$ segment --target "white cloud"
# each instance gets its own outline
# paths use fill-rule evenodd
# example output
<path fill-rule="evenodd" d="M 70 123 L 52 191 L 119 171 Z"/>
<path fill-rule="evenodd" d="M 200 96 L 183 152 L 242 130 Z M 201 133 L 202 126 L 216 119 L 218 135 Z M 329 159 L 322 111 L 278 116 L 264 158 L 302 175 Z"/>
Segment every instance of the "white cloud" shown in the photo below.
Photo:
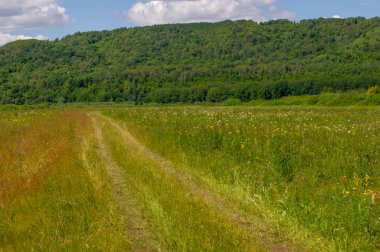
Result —
<path fill-rule="evenodd" d="M 129 10 L 125 12 L 125 16 L 134 23 L 140 25 L 146 25 L 170 23 L 210 22 L 229 19 L 233 20 L 242 19 L 251 19 L 257 21 L 263 21 L 268 19 L 291 18 L 295 16 L 294 13 L 284 10 L 280 10 L 277 5 L 276 0 L 150 0 L 146 2 L 141 1 L 134 4 Z"/>
<path fill-rule="evenodd" d="M 341 19 L 343 18 L 339 15 L 335 15 L 331 18 L 340 19 Z"/>
<path fill-rule="evenodd" d="M 1 0 L 0 5 L 0 32 L 10 32 L 15 31 L 20 29 L 39 28 L 54 26 L 65 24 L 69 22 L 70 20 L 63 7 L 59 6 L 59 0 Z"/>
<path fill-rule="evenodd" d="M 18 40 L 27 40 L 31 39 L 42 40 L 48 40 L 48 38 L 47 37 L 42 35 L 38 35 L 34 37 L 21 35 L 14 35 L 2 33 L 0 31 L 0 46 L 1 46 L 8 43 Z"/>

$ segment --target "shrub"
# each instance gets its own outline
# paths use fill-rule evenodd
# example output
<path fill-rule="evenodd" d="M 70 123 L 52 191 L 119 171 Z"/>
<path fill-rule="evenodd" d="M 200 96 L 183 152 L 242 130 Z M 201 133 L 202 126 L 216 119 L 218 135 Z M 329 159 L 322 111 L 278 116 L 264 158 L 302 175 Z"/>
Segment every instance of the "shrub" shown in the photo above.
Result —
<path fill-rule="evenodd" d="M 373 86 L 369 88 L 367 92 L 369 93 L 367 94 L 380 94 L 380 86 L 378 85 L 374 86 Z"/>
<path fill-rule="evenodd" d="M 243 102 L 239 99 L 233 98 L 232 98 L 225 100 L 222 104 L 222 105 L 227 106 L 232 106 L 241 105 L 242 103 Z"/>

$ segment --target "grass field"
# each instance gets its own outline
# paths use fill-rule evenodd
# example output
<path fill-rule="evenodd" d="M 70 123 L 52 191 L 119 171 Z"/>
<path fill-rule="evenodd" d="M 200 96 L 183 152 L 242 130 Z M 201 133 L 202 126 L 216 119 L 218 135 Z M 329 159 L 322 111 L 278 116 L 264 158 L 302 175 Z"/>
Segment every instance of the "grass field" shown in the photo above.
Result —
<path fill-rule="evenodd" d="M 151 251 L 378 251 L 380 247 L 380 108 L 359 108 L 231 107 L 141 107 L 109 108 L 98 109 L 5 109 L 0 111 L 0 251 L 50 250 Z"/>
<path fill-rule="evenodd" d="M 72 250 L 106 250 L 111 249 L 120 250 L 127 249 L 129 238 L 125 236 L 122 216 L 118 211 L 118 207 L 112 199 L 111 190 L 107 181 L 107 175 L 98 152 L 97 142 L 93 136 L 91 122 L 85 112 L 76 111 L 40 110 L 24 110 L 1 111 L 0 128 L 0 194 L 0 250 L 9 251 L 27 251 L 38 250 L 49 251 Z"/>

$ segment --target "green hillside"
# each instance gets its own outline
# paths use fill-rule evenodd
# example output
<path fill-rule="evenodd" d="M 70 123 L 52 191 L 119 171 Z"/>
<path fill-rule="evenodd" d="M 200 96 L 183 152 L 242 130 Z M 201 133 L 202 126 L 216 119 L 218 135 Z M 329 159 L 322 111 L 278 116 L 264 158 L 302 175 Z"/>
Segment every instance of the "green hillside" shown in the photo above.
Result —
<path fill-rule="evenodd" d="M 169 102 L 193 102 L 202 101 L 219 102 L 231 98 L 237 98 L 243 101 L 278 98 L 289 95 L 318 94 L 324 91 L 344 91 L 369 87 L 380 83 L 380 18 L 350 18 L 346 19 L 327 19 L 305 20 L 296 23 L 285 20 L 256 23 L 252 21 L 228 21 L 212 23 L 160 25 L 140 28 L 125 28 L 109 31 L 78 33 L 53 41 L 18 41 L 0 47 L 0 104 L 16 104 L 48 102 L 125 101 L 171 103 Z"/>

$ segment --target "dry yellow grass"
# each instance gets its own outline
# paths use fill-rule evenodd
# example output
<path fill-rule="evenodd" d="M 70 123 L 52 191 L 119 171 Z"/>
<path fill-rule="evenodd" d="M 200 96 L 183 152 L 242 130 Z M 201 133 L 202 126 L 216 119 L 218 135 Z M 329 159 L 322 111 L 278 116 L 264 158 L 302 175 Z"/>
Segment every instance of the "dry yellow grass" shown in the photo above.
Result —
<path fill-rule="evenodd" d="M 0 250 L 8 251 L 43 250 L 54 251 L 67 249 L 73 250 L 96 249 L 100 250 L 113 249 L 123 250 L 128 249 L 128 239 L 124 233 L 122 216 L 112 199 L 107 179 L 107 175 L 104 171 L 103 160 L 99 158 L 98 147 L 92 132 L 91 123 L 85 112 L 78 111 L 42 110 L 37 111 L 29 110 L 20 111 L 1 111 L 2 115 L 0 122 L 0 137 L 2 144 L 0 150 Z M 89 165 L 85 166 L 84 155 Z M 83 148 L 85 141 L 88 148 Z"/>

